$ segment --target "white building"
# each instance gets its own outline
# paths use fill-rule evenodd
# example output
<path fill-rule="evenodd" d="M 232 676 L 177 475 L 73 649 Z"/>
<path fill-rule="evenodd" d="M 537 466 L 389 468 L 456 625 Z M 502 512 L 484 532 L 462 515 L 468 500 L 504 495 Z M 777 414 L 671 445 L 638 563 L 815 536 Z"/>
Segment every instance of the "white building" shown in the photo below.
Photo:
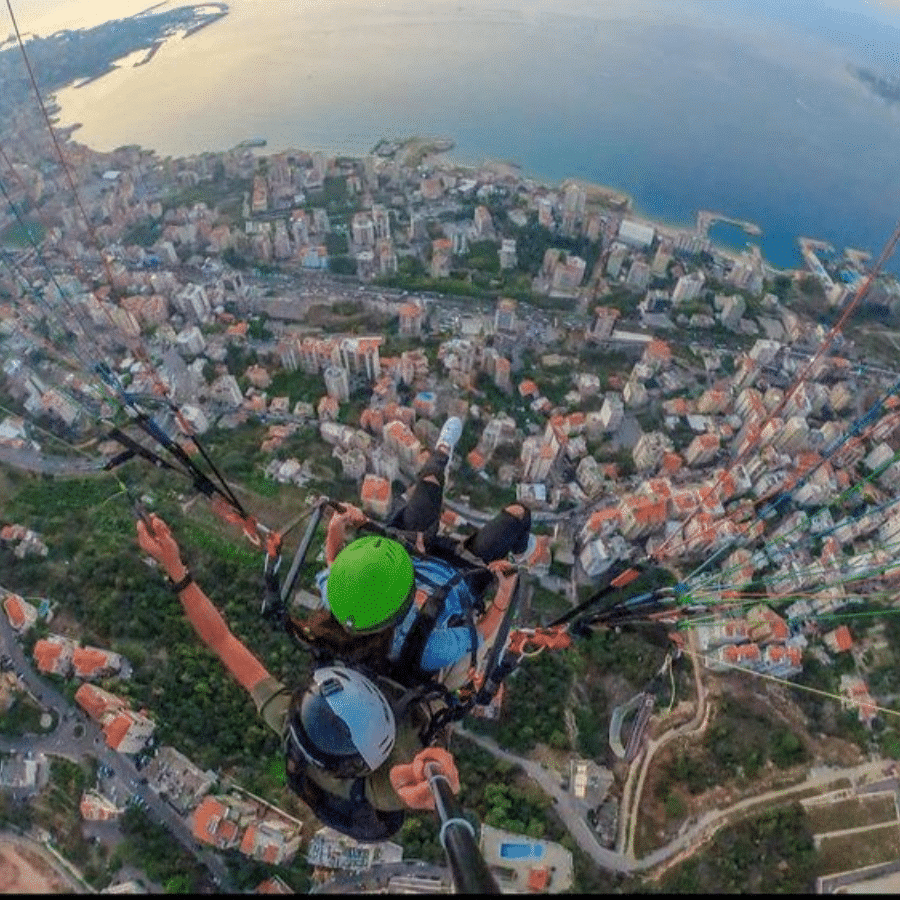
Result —
<path fill-rule="evenodd" d="M 638 223 L 627 219 L 623 219 L 620 224 L 618 232 L 618 239 L 625 244 L 632 247 L 641 248 L 647 248 L 652 244 L 655 237 L 655 229 L 651 226 Z"/>

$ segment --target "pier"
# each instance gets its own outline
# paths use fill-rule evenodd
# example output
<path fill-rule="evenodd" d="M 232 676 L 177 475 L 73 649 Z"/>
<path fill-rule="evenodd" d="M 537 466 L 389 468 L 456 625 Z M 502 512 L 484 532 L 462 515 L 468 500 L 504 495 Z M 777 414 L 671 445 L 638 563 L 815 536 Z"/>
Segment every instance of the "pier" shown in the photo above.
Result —
<path fill-rule="evenodd" d="M 708 238 L 708 232 L 710 227 L 716 222 L 723 222 L 741 227 L 745 233 L 754 236 L 760 236 L 762 232 L 761 228 L 752 222 L 732 218 L 706 210 L 702 210 L 697 213 L 696 233 L 703 238 Z"/>

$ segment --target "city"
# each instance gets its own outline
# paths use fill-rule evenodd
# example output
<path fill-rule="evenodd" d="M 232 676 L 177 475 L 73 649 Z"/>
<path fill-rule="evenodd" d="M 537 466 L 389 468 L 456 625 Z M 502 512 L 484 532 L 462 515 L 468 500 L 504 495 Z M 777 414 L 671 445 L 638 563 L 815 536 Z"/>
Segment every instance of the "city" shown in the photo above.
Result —
<path fill-rule="evenodd" d="M 189 431 L 165 411 L 158 418 L 169 434 L 227 448 L 233 433 L 250 452 L 223 454 L 225 475 L 239 484 L 349 500 L 379 520 L 414 479 L 448 414 L 466 422 L 442 521 L 446 533 L 462 533 L 514 499 L 532 509 L 537 540 L 529 561 L 531 625 L 542 625 L 583 600 L 614 565 L 650 562 L 686 588 L 683 605 L 704 611 L 686 629 L 673 626 L 669 655 L 681 659 L 680 687 L 631 733 L 628 753 L 580 751 L 576 710 L 569 709 L 553 754 L 512 753 L 489 732 L 466 728 L 466 738 L 525 770 L 551 799 L 572 840 L 599 868 L 629 876 L 661 873 L 698 851 L 717 830 L 796 795 L 808 804 L 880 804 L 877 822 L 866 813 L 848 837 L 820 818 L 815 844 L 831 854 L 817 873 L 819 889 L 897 872 L 900 843 L 896 772 L 900 735 L 894 710 L 898 637 L 891 618 L 900 570 L 891 549 L 900 529 L 900 410 L 895 335 L 885 324 L 900 311 L 900 289 L 892 276 L 877 277 L 865 293 L 862 327 L 834 332 L 830 324 L 852 305 L 871 272 L 868 255 L 801 238 L 805 269 L 774 271 L 757 252 L 720 249 L 707 236 L 716 214 L 701 210 L 693 230 L 642 220 L 619 192 L 579 182 L 540 185 L 504 163 L 468 169 L 448 162 L 441 143 L 385 142 L 361 159 L 299 151 L 265 154 L 258 146 L 165 161 L 135 146 L 100 154 L 70 139 L 63 146 L 78 205 L 38 115 L 23 108 L 5 124 L 4 210 L 0 211 L 3 387 L 0 457 L 8 469 L 41 477 L 94 477 L 124 448 L 107 434 L 117 412 L 97 374 L 101 361 L 132 397 L 171 397 Z M 16 561 L 53 559 L 57 549 L 32 524 L 8 519 L 3 510 L 4 652 L 9 708 L 23 691 L 51 715 L 56 728 L 37 740 L 4 737 L 3 790 L 32 792 L 47 784 L 50 756 L 93 756 L 104 767 L 80 803 L 81 817 L 91 823 L 117 819 L 128 803 L 162 823 L 225 886 L 231 876 L 214 851 L 235 851 L 268 864 L 289 863 L 300 850 L 324 880 L 401 862 L 404 847 L 389 842 L 365 853 L 329 835 L 154 737 L 158 714 L 149 695 L 134 709 L 114 687 L 130 678 L 129 654 L 81 638 L 77 618 L 60 596 L 35 605 L 15 585 Z M 700 740 L 722 708 L 756 713 L 769 706 L 785 730 L 782 758 L 728 783 L 659 785 L 679 767 L 671 747 Z M 572 852 L 548 838 L 541 845 L 555 866 L 505 867 L 509 889 L 559 892 L 573 886 Z M 800 682 L 835 699 L 830 722 L 805 723 L 790 686 Z M 496 860 L 510 832 L 486 823 L 481 849 Z M 407 870 L 404 886 L 448 886 L 439 873 Z M 640 682 L 611 689 L 606 706 L 619 708 Z"/>

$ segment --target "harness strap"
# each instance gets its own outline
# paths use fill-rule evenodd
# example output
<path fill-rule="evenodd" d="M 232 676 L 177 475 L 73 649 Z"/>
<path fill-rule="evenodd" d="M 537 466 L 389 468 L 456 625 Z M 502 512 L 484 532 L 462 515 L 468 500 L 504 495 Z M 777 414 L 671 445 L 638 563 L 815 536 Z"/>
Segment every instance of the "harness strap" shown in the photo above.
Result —
<path fill-rule="evenodd" d="M 446 599 L 450 592 L 462 579 L 462 573 L 457 572 L 448 581 L 431 591 L 423 606 L 419 608 L 398 652 L 391 655 L 394 668 L 400 679 L 407 683 L 410 678 L 420 680 L 424 674 L 421 668 L 421 658 L 428 640 L 434 630 L 438 617 L 443 610 Z"/>

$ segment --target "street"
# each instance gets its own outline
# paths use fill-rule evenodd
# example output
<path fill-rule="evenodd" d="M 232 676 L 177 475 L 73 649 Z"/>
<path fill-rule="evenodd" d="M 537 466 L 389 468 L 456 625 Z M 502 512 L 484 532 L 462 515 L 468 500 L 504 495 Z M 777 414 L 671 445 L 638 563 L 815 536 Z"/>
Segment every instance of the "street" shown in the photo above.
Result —
<path fill-rule="evenodd" d="M 180 817 L 170 805 L 141 781 L 142 775 L 130 758 L 107 747 L 102 730 L 79 707 L 71 705 L 50 683 L 35 672 L 25 655 L 5 615 L 0 615 L 0 652 L 12 658 L 14 671 L 19 675 L 23 686 L 39 704 L 55 714 L 58 724 L 51 734 L 12 739 L 0 737 L 0 752 L 30 752 L 62 757 L 77 763 L 84 757 L 91 757 L 112 770 L 120 803 L 130 796 L 144 800 L 147 814 L 168 830 L 178 842 L 206 867 L 215 881 L 225 891 L 230 883 L 226 866 L 216 854 L 199 846 L 192 834 L 189 823 Z"/>

